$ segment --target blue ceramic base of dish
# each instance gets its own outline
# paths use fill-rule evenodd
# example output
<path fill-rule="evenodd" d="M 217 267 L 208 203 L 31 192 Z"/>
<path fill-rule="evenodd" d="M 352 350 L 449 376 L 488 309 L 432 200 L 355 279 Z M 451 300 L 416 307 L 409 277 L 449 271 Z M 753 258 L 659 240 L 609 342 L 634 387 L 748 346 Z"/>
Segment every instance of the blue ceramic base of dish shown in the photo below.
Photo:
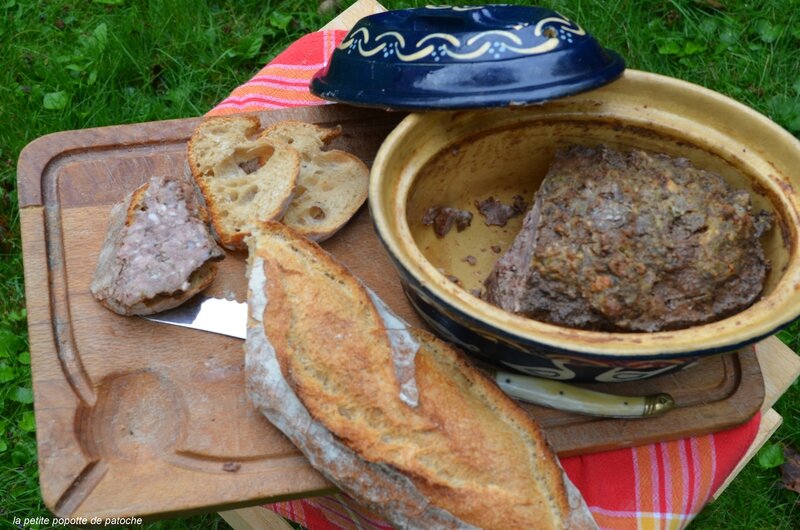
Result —
<path fill-rule="evenodd" d="M 471 355 L 485 362 L 489 362 L 504 368 L 510 368 L 526 374 L 544 378 L 578 382 L 627 382 L 664 375 L 686 368 L 696 362 L 696 357 L 684 358 L 633 360 L 607 360 L 573 356 L 568 353 L 505 343 L 472 330 L 467 324 L 445 316 L 429 303 L 405 282 L 403 282 L 404 291 L 412 306 L 439 337 L 458 346 Z"/>

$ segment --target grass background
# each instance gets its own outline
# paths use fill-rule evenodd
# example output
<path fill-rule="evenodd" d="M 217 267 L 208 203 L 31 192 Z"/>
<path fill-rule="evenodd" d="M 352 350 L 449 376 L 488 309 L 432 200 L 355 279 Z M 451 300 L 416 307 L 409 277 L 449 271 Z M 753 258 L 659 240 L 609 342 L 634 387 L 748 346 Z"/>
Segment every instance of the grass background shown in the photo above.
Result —
<path fill-rule="evenodd" d="M 299 36 L 321 26 L 353 0 L 320 13 L 318 0 L 171 1 L 99 0 L 81 2 L 0 0 L 0 225 L 0 481 L 0 527 L 13 528 L 12 517 L 49 516 L 39 496 L 35 438 L 16 189 L 16 162 L 21 149 L 36 137 L 56 131 L 202 115 Z M 799 1 L 667 0 L 542 0 L 537 4 L 552 7 L 580 23 L 607 46 L 621 52 L 630 67 L 665 74 L 703 85 L 754 107 L 797 136 L 800 132 L 800 23 Z M 800 386 L 796 383 L 776 406 L 785 424 L 718 501 L 708 506 L 691 525 L 695 529 L 800 528 L 798 494 L 780 487 L 780 465 L 784 447 L 800 447 Z M 144 525 L 154 529 L 229 528 L 215 513 Z M 796 351 L 800 350 L 800 325 L 796 321 L 778 335 Z M 396 8 L 429 3 L 386 0 L 384 6 Z"/>

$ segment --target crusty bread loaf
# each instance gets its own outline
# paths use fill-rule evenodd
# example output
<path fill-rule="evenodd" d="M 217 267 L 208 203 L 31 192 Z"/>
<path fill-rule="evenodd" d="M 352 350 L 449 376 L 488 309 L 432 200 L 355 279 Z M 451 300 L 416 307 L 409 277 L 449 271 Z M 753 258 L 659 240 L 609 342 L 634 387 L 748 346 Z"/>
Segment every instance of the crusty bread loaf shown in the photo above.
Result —
<path fill-rule="evenodd" d="M 321 241 L 330 237 L 344 225 L 356 212 L 367 198 L 369 169 L 360 159 L 348 152 L 333 149 L 323 150 L 326 145 L 341 134 L 341 128 L 326 128 L 304 122 L 288 120 L 280 122 L 266 128 L 259 136 L 273 142 L 291 146 L 299 152 L 301 157 L 301 166 L 294 197 L 282 220 L 283 223 L 293 228 L 312 240 Z"/>
<path fill-rule="evenodd" d="M 271 222 L 258 227 L 249 239 L 249 320 L 246 347 L 247 392 L 263 413 L 302 450 L 312 464 L 343 490 L 400 528 L 595 528 L 595 524 L 579 493 L 565 476 L 538 426 L 522 409 L 450 346 L 423 331 L 409 329 L 370 291 L 320 247 L 284 226 Z"/>
<path fill-rule="evenodd" d="M 244 249 L 243 241 L 254 222 L 281 219 L 291 203 L 300 169 L 300 156 L 290 145 L 276 149 L 271 142 L 263 138 L 253 138 L 259 127 L 259 119 L 253 116 L 233 116 L 206 119 L 194 132 L 188 144 L 188 158 L 192 173 L 205 199 L 217 237 L 222 245 L 231 249 Z"/>
<path fill-rule="evenodd" d="M 210 285 L 216 274 L 216 260 L 224 258 L 224 251 L 216 245 L 206 224 L 207 216 L 189 179 L 169 176 L 155 176 L 112 207 L 109 227 L 98 261 L 91 286 L 91 293 L 104 305 L 115 312 L 124 315 L 146 315 L 176 307 Z"/>

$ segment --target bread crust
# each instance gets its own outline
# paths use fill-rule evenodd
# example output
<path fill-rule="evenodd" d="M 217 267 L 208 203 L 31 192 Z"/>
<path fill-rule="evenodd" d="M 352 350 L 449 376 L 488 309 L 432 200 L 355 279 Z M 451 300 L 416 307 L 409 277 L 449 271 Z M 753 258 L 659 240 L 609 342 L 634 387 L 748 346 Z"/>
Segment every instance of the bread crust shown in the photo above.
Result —
<path fill-rule="evenodd" d="M 316 436 L 323 431 L 355 456 L 346 467 L 329 468 L 316 456 L 309 458 L 329 479 L 400 527 L 415 523 L 419 509 L 401 505 L 387 511 L 373 505 L 366 493 L 350 483 L 367 467 L 385 478 L 399 474 L 407 480 L 400 489 L 393 481 L 391 497 L 415 498 L 419 495 L 448 515 L 449 524 L 485 528 L 594 528 L 594 523 L 582 499 L 561 470 L 541 431 L 526 413 L 450 346 L 423 331 L 398 328 L 398 320 L 352 274 L 316 245 L 282 225 L 263 225 L 248 241 L 251 251 L 249 303 L 254 314 L 248 330 L 247 365 L 250 395 L 270 419 L 283 417 L 278 426 L 294 439 L 299 437 L 304 454 L 318 452 Z M 418 393 L 418 403 L 402 399 L 391 333 L 405 333 L 405 341 L 417 344 L 412 373 Z M 283 410 L 274 389 L 279 384 L 297 400 L 291 411 Z M 263 374 L 265 357 L 270 357 L 270 384 Z M 307 421 L 315 425 L 313 435 L 308 432 Z M 393 331 L 387 331 L 385 320 L 391 321 Z M 307 419 L 296 421 L 300 409 Z M 420 525 L 425 528 L 449 527 Z"/>
<path fill-rule="evenodd" d="M 399 528 L 414 530 L 444 529 L 451 530 L 470 530 L 476 528 L 458 520 L 443 510 L 431 504 L 414 486 L 408 478 L 388 466 L 363 460 L 325 427 L 310 415 L 284 378 L 273 347 L 265 335 L 262 316 L 264 305 L 254 301 L 259 295 L 250 295 L 248 304 L 250 312 L 245 349 L 246 386 L 250 398 L 260 411 L 298 447 L 314 468 L 368 509 L 387 517 Z M 265 294 L 264 275 L 252 272 L 265 269 L 263 258 L 251 256 L 252 263 L 249 283 L 251 292 Z"/>

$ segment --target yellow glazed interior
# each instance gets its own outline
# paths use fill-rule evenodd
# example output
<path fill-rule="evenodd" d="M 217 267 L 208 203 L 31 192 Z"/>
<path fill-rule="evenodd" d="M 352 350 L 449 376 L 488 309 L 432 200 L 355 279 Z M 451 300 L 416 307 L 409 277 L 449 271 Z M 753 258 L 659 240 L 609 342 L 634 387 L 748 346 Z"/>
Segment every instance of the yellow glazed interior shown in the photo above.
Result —
<path fill-rule="evenodd" d="M 726 349 L 765 335 L 800 314 L 800 262 L 798 254 L 800 142 L 762 115 L 724 96 L 688 83 L 648 73 L 628 70 L 620 80 L 592 92 L 538 106 L 455 112 L 430 112 L 408 116 L 385 141 L 372 168 L 370 206 L 376 227 L 384 243 L 409 274 L 445 303 L 495 328 L 560 348 L 602 355 L 662 355 Z M 775 212 L 775 225 L 761 240 L 772 266 L 762 299 L 747 310 L 721 321 L 678 331 L 651 333 L 608 333 L 568 329 L 512 315 L 482 301 L 468 292 L 479 287 L 500 254 L 492 246 L 505 250 L 518 232 L 523 217 L 513 218 L 505 228 L 487 227 L 477 214 L 468 229 L 439 238 L 421 220 L 426 209 L 434 204 L 475 210 L 474 201 L 493 196 L 506 202 L 519 193 L 530 202 L 557 148 L 575 143 L 593 145 L 601 143 L 623 149 L 632 147 L 689 158 L 695 166 L 722 174 L 734 187 L 749 190 L 756 210 L 765 209 Z M 463 289 L 447 278 L 453 275 L 462 282 Z"/>

